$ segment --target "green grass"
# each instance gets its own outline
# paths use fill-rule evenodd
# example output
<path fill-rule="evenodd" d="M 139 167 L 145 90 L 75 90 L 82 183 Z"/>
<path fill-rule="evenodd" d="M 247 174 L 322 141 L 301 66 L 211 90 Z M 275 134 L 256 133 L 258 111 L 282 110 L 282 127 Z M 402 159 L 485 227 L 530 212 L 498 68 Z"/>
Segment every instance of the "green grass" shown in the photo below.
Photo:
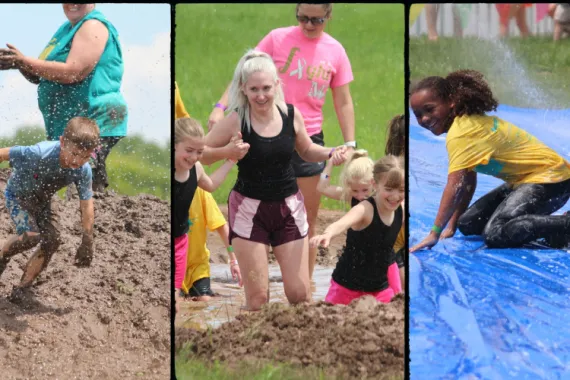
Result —
<path fill-rule="evenodd" d="M 231 80 L 237 62 L 248 48 L 254 48 L 261 39 L 274 28 L 294 25 L 295 4 L 184 4 L 176 6 L 176 22 L 175 61 L 176 79 L 185 105 L 189 113 L 206 127 L 210 112 Z M 354 101 L 356 124 L 356 137 L 360 148 L 367 149 L 374 160 L 383 156 L 385 135 L 388 122 L 394 115 L 404 113 L 404 6 L 399 4 L 339 4 L 334 5 L 332 19 L 324 30 L 342 43 L 350 59 L 355 80 L 351 83 L 351 93 Z M 329 90 L 324 108 L 324 131 L 326 146 L 336 146 L 343 142 L 332 101 L 331 94 Z M 225 203 L 238 171 L 234 168 L 222 186 L 213 194 L 218 203 Z M 341 209 L 340 202 L 323 198 L 322 204 L 324 208 Z M 333 173 L 333 181 L 337 178 L 340 171 L 337 167 Z M 221 164 L 217 163 L 207 169 L 210 173 Z"/>
<path fill-rule="evenodd" d="M 123 195 L 151 194 L 165 200 L 170 200 L 170 181 L 171 175 L 170 166 L 170 142 L 164 146 L 160 146 L 145 141 L 139 136 L 128 136 L 120 141 L 112 150 L 107 159 L 107 171 L 109 178 L 109 189 Z M 0 138 L 0 147 L 4 147 L 33 145 L 45 139 L 45 133 L 43 128 L 29 126 L 18 129 L 13 137 L 5 138 Z M 8 162 L 0 163 L 0 167 L 8 167 Z M 65 189 L 57 193 L 63 197 Z"/>
<path fill-rule="evenodd" d="M 219 362 L 208 364 L 201 360 L 193 359 L 184 359 L 185 355 L 178 354 L 175 365 L 177 380 L 231 380 L 235 379 L 262 380 L 305 380 L 344 379 L 347 375 L 340 375 L 333 377 L 325 373 L 322 369 L 314 367 L 302 367 L 279 363 L 254 364 L 250 363 L 242 363 L 234 368 L 228 366 Z M 405 377 L 403 376 L 386 376 L 381 379 L 388 380 L 401 380 Z"/>
<path fill-rule="evenodd" d="M 410 38 L 410 67 L 412 83 L 427 76 L 435 75 L 444 76 L 453 71 L 460 69 L 473 69 L 482 72 L 486 77 L 499 103 L 528 108 L 568 108 L 570 103 L 570 94 L 568 82 L 570 75 L 570 40 L 554 42 L 551 37 L 533 37 L 526 39 L 515 38 L 507 39 L 503 42 L 468 38 L 461 39 L 451 38 L 441 38 L 436 42 L 429 42 L 424 38 Z"/>

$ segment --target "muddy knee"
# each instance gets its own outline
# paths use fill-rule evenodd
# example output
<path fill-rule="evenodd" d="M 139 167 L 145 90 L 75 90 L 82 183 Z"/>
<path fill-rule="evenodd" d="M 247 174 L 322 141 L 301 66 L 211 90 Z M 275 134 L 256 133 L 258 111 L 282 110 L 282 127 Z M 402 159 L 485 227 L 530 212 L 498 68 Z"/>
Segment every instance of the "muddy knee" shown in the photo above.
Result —
<path fill-rule="evenodd" d="M 310 301 L 310 290 L 308 286 L 298 285 L 290 288 L 285 288 L 285 292 L 288 300 L 291 304 L 296 304 Z"/>
<path fill-rule="evenodd" d="M 510 222 L 502 225 L 497 225 L 491 226 L 485 229 L 484 236 L 485 244 L 490 248 L 512 248 L 519 247 L 528 242 L 530 233 L 532 235 L 533 228 L 532 223 L 528 223 L 525 221 L 517 221 L 515 224 Z"/>
<path fill-rule="evenodd" d="M 479 223 L 474 223 L 473 220 L 464 214 L 458 219 L 457 225 L 457 229 L 465 236 L 481 235 L 483 233 L 483 229 Z"/>
<path fill-rule="evenodd" d="M 47 230 L 41 236 L 41 248 L 44 253 L 49 257 L 58 249 L 61 244 L 61 236 L 59 232 L 56 228 L 51 228 Z"/>
<path fill-rule="evenodd" d="M 269 299 L 267 291 L 263 290 L 250 295 L 248 298 L 247 303 L 248 309 L 253 310 L 259 310 L 264 304 L 268 303 Z"/>
<path fill-rule="evenodd" d="M 0 256 L 4 257 L 9 258 L 17 254 L 28 250 L 32 248 L 37 245 L 40 241 L 40 237 L 38 233 L 30 232 L 26 231 L 21 235 L 17 237 L 14 237 L 7 241 L 2 249 L 2 253 Z"/>

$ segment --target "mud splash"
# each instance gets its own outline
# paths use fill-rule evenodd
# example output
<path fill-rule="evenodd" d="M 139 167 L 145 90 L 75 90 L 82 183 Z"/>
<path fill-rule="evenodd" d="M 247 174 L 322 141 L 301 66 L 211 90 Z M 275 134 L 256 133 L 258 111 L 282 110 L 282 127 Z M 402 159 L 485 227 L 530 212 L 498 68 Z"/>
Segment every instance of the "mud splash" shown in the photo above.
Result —
<path fill-rule="evenodd" d="M 95 255 L 91 268 L 77 268 L 72 264 L 75 252 L 81 241 L 81 225 L 78 199 L 63 201 L 53 197 L 62 227 L 63 243 L 47 268 L 38 279 L 22 304 L 13 304 L 6 299 L 22 274 L 22 268 L 33 251 L 15 256 L 0 279 L 0 366 L 3 379 L 46 378 L 71 379 L 82 378 L 115 379 L 143 378 L 148 379 L 165 379 L 170 375 L 170 204 L 155 197 L 143 195 L 132 197 L 109 194 L 95 199 Z M 9 169 L 0 169 L 0 245 L 16 231 L 7 213 L 3 192 L 9 173 Z"/>
<path fill-rule="evenodd" d="M 328 375 L 335 375 L 341 378 L 388 378 L 392 376 L 403 379 L 404 367 L 404 295 L 397 295 L 390 304 L 382 304 L 368 296 L 354 301 L 348 306 L 327 304 L 322 301 L 312 304 L 292 306 L 281 303 L 268 303 L 260 312 L 238 315 L 235 320 L 224 324 L 218 328 L 206 331 L 184 328 L 176 328 L 175 342 L 177 353 L 184 347 L 188 348 L 187 355 L 212 362 L 218 360 L 234 366 L 243 361 L 272 361 L 283 362 L 301 366 L 317 366 L 325 369 Z"/>

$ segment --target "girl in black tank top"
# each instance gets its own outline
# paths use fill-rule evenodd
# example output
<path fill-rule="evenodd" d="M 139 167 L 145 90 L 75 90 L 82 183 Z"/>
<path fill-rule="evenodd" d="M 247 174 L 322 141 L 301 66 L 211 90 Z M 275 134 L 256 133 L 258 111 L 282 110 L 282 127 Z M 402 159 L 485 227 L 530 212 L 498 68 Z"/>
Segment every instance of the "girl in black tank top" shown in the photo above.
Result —
<path fill-rule="evenodd" d="M 311 239 L 310 243 L 313 247 L 320 245 L 325 247 L 329 245 L 331 238 L 347 231 L 347 235 L 345 249 L 337 264 L 332 276 L 334 282 L 325 301 L 333 303 L 347 303 L 335 299 L 340 287 L 341 297 L 353 299 L 366 294 L 371 294 L 381 301 L 380 294 L 391 287 L 393 294 L 401 292 L 400 279 L 393 247 L 403 222 L 403 209 L 401 204 L 404 199 L 404 166 L 403 159 L 388 155 L 377 161 L 373 168 L 376 195 L 357 204 L 342 218 L 325 229 L 324 233 Z"/>

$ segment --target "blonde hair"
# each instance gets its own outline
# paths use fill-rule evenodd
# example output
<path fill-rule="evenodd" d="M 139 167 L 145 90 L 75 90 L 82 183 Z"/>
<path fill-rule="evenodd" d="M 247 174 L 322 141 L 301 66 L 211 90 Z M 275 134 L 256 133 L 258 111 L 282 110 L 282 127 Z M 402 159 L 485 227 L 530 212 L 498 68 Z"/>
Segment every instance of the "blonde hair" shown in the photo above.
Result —
<path fill-rule="evenodd" d="M 375 182 L 378 183 L 387 176 L 385 186 L 392 189 L 397 189 L 405 187 L 405 163 L 404 158 L 392 155 L 386 155 L 377 161 L 374 165 L 373 173 Z"/>
<path fill-rule="evenodd" d="M 204 131 L 202 126 L 198 120 L 188 117 L 184 117 L 175 120 L 175 126 L 174 143 L 177 144 L 188 138 L 204 138 Z"/>
<path fill-rule="evenodd" d="M 68 142 L 83 150 L 90 151 L 94 150 L 99 145 L 100 131 L 97 122 L 91 119 L 84 117 L 75 117 L 69 120 L 63 133 L 63 138 L 64 142 Z"/>
<path fill-rule="evenodd" d="M 397 115 L 391 119 L 388 126 L 388 130 L 385 151 L 385 155 L 405 156 L 405 115 Z"/>
<path fill-rule="evenodd" d="M 374 162 L 368 155 L 368 151 L 361 149 L 354 151 L 350 157 L 344 165 L 340 175 L 340 182 L 342 190 L 342 194 L 341 199 L 346 200 L 350 192 L 350 185 L 354 183 L 370 183 L 373 178 L 373 172 Z"/>
<path fill-rule="evenodd" d="M 271 57 L 266 53 L 253 50 L 248 50 L 244 56 L 240 60 L 235 70 L 233 79 L 230 85 L 228 97 L 229 101 L 228 109 L 237 111 L 240 121 L 240 125 L 245 120 L 248 130 L 251 128 L 251 124 L 248 99 L 244 92 L 244 86 L 252 74 L 258 72 L 264 72 L 270 74 L 275 82 L 279 80 L 277 69 Z M 284 94 L 280 84 L 278 84 L 276 88 L 274 100 L 275 104 L 280 108 L 282 112 L 287 113 Z"/>

